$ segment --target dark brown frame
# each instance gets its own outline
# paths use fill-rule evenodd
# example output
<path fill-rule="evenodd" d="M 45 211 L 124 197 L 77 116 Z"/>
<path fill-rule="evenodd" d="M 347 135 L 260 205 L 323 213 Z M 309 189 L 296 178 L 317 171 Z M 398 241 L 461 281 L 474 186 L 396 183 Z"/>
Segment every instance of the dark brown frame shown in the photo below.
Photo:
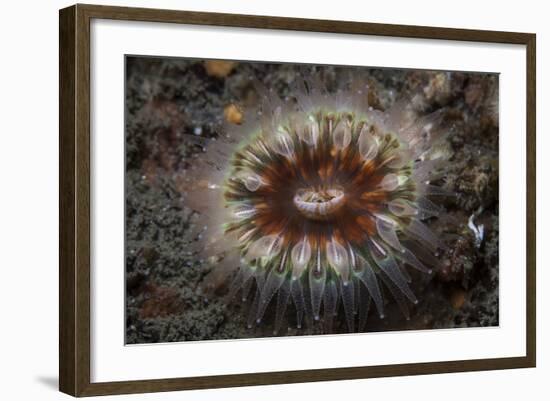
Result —
<path fill-rule="evenodd" d="M 60 32 L 60 168 L 59 172 L 60 188 L 59 216 L 60 220 L 59 365 L 59 387 L 61 391 L 74 396 L 85 396 L 211 388 L 365 378 L 533 367 L 536 363 L 536 328 L 535 283 L 536 149 L 535 127 L 536 115 L 536 34 L 396 25 L 259 16 L 86 5 L 79 4 L 60 10 L 59 20 Z M 90 102 L 90 22 L 92 18 L 255 28 L 371 35 L 400 37 L 517 44 L 526 46 L 527 86 L 527 246 L 526 272 L 527 292 L 526 356 L 518 357 L 374 366 L 228 375 L 94 383 L 90 383 Z"/>

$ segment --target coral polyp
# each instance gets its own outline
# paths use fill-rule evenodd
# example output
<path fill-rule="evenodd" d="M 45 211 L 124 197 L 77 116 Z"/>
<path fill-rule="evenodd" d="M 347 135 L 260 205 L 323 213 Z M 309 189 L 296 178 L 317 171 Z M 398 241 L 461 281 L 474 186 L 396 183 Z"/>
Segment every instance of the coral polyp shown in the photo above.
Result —
<path fill-rule="evenodd" d="M 261 322 L 271 303 L 275 309 L 275 331 L 280 327 L 288 305 L 293 303 L 296 314 L 296 326 L 300 327 L 305 319 L 322 320 L 326 331 L 330 331 L 333 319 L 342 303 L 348 330 L 363 329 L 372 300 L 380 317 L 384 316 L 384 289 L 388 289 L 408 317 L 408 304 L 419 302 L 410 287 L 410 267 L 429 275 L 438 262 L 435 254 L 446 245 L 422 221 L 437 216 L 442 210 L 429 197 L 445 194 L 430 182 L 441 175 L 441 167 L 449 156 L 438 128 L 439 113 L 417 119 L 406 102 L 398 102 L 388 111 L 375 110 L 368 105 L 368 87 L 359 80 L 352 81 L 349 86 L 331 95 L 317 79 L 307 80 L 299 79 L 293 90 L 294 97 L 283 100 L 256 83 L 262 101 L 257 109 L 244 111 L 244 124 L 229 126 L 218 139 L 205 145 L 206 153 L 189 176 L 190 184 L 189 199 L 202 214 L 199 222 L 201 251 L 224 258 L 222 276 L 229 280 L 233 273 L 232 267 L 239 267 L 233 282 L 232 295 L 241 290 L 242 299 L 251 301 L 248 322 L 250 326 Z"/>

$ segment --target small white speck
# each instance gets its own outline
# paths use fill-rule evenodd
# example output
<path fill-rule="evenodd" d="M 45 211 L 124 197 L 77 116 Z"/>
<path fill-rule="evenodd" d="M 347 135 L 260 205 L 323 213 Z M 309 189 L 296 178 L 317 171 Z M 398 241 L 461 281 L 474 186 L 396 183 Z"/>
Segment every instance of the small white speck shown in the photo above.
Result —
<path fill-rule="evenodd" d="M 479 248 L 484 238 L 484 225 L 482 224 L 476 226 L 474 222 L 474 218 L 476 217 L 476 212 L 469 217 L 468 224 L 468 228 L 473 232 L 474 236 L 474 241 L 476 248 Z"/>

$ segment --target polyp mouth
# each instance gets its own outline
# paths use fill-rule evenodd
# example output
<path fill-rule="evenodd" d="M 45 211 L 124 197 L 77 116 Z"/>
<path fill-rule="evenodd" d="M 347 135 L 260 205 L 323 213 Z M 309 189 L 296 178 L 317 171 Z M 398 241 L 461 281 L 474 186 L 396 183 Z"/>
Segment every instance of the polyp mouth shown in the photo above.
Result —
<path fill-rule="evenodd" d="M 294 204 L 301 214 L 308 218 L 308 219 L 322 221 L 329 220 L 345 203 L 345 195 L 342 189 L 336 188 L 323 189 L 299 189 L 296 193 L 293 200 Z"/>

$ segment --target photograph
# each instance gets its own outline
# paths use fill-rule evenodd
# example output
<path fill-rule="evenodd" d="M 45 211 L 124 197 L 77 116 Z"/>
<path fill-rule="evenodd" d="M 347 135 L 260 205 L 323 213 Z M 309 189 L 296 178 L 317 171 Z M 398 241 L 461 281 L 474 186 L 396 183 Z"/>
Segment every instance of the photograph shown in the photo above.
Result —
<path fill-rule="evenodd" d="M 550 223 L 549 157 L 550 105 L 550 24 L 542 2 L 459 2 L 455 7 L 431 0 L 365 3 L 349 0 L 326 2 L 219 0 L 155 1 L 103 0 L 95 4 L 34 0 L 4 3 L 3 36 L 1 165 L 3 190 L 0 224 L 3 270 L 0 366 L 5 378 L 0 387 L 0 400 L 201 401 L 336 401 L 344 397 L 413 401 L 546 400 L 550 374 L 550 347 L 543 344 L 550 331 L 550 297 L 545 287 L 550 254 L 545 251 L 544 230 Z"/>
<path fill-rule="evenodd" d="M 383 68 L 373 66 L 321 65 L 234 60 L 221 60 L 125 55 L 125 343 L 137 344 L 316 335 L 351 335 L 357 333 L 499 326 L 499 73 Z"/>

